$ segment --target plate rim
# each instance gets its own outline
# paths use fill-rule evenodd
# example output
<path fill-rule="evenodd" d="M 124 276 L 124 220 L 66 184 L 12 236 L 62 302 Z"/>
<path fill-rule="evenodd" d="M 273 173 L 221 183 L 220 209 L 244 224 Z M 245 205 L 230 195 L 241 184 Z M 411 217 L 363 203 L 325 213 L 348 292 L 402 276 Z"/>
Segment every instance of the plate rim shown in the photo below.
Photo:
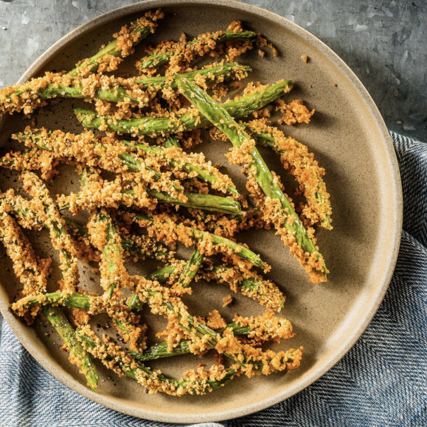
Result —
<path fill-rule="evenodd" d="M 112 10 L 92 19 L 69 32 L 52 45 L 31 64 L 18 81 L 21 85 L 39 71 L 40 68 L 70 40 L 93 28 L 123 16 L 158 7 L 193 5 L 210 5 L 218 7 L 237 9 L 267 18 L 288 29 L 298 36 L 302 37 L 326 56 L 331 59 L 349 80 L 360 96 L 377 126 L 386 154 L 391 173 L 390 180 L 394 185 L 394 212 L 392 245 L 381 280 L 382 283 L 363 320 L 331 358 L 304 379 L 289 389 L 273 396 L 239 408 L 205 414 L 170 414 L 134 407 L 124 406 L 107 396 L 91 392 L 88 388 L 81 384 L 63 369 L 59 369 L 44 358 L 42 350 L 24 336 L 19 336 L 24 327 L 11 312 L 5 300 L 0 296 L 0 311 L 8 325 L 25 349 L 51 374 L 65 385 L 81 395 L 106 407 L 125 414 L 154 421 L 184 423 L 223 421 L 258 412 L 285 400 L 300 392 L 322 377 L 344 357 L 365 331 L 378 309 L 389 286 L 397 260 L 400 245 L 403 217 L 403 201 L 400 174 L 396 155 L 385 123 L 375 103 L 365 87 L 353 71 L 336 53 L 317 37 L 293 22 L 277 14 L 260 7 L 232 0 L 146 0 Z M 0 118 L 0 129 L 4 120 Z"/>

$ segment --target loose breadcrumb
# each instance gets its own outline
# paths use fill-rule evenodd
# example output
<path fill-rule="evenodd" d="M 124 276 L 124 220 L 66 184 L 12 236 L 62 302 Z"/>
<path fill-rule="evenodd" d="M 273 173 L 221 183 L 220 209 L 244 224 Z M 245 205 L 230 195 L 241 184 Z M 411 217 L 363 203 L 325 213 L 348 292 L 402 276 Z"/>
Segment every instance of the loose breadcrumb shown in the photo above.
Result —
<path fill-rule="evenodd" d="M 225 307 L 229 305 L 233 302 L 233 297 L 230 295 L 229 295 L 223 298 L 223 307 Z"/>

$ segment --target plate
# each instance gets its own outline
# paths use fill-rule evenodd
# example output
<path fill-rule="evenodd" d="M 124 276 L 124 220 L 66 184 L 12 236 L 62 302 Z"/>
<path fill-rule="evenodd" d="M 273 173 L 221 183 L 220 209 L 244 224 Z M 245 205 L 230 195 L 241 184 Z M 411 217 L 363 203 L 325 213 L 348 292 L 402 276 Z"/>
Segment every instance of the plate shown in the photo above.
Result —
<path fill-rule="evenodd" d="M 48 70 L 69 70 L 81 58 L 89 57 L 123 25 L 135 19 L 147 10 L 162 7 L 167 16 L 147 43 L 179 38 L 183 31 L 191 37 L 204 32 L 225 29 L 234 19 L 242 20 L 245 28 L 260 32 L 278 48 L 280 56 L 261 58 L 256 51 L 239 58 L 240 62 L 250 64 L 254 69 L 248 80 L 271 83 L 284 78 L 292 78 L 296 87 L 285 99 L 301 98 L 316 111 L 311 124 L 285 128 L 286 133 L 307 145 L 327 172 L 325 179 L 333 207 L 333 231 L 318 230 L 318 244 L 331 272 L 329 283 L 318 285 L 309 283 L 306 275 L 273 231 L 256 231 L 239 234 L 238 239 L 245 242 L 274 267 L 268 276 L 279 284 L 287 298 L 283 314 L 293 323 L 296 337 L 281 344 L 281 348 L 304 346 L 304 356 L 301 368 L 284 375 L 280 374 L 249 379 L 241 377 L 233 381 L 224 388 L 202 397 L 188 396 L 180 398 L 142 393 L 142 388 L 128 379 L 116 377 L 101 383 L 97 394 L 85 387 L 83 377 L 68 363 L 66 354 L 59 348 L 59 338 L 53 333 L 48 336 L 40 320 L 34 328 L 28 328 L 10 312 L 9 305 L 16 294 L 16 281 L 10 271 L 10 260 L 1 257 L 0 308 L 4 317 L 25 348 L 53 375 L 77 392 L 107 407 L 135 416 L 158 421 L 187 423 L 230 419 L 258 411 L 291 397 L 318 379 L 343 357 L 364 331 L 382 301 L 392 275 L 398 252 L 402 219 L 402 197 L 397 163 L 388 133 L 380 114 L 363 85 L 341 59 L 313 35 L 283 18 L 259 8 L 226 0 L 158 1 L 154 0 L 123 7 L 84 24 L 57 42 L 36 61 L 21 78 L 23 82 Z M 85 104 L 79 101 L 67 100 L 49 106 L 37 115 L 37 125 L 79 132 L 83 129 L 73 118 L 72 107 Z M 186 299 L 190 312 L 205 316 L 211 309 L 222 307 L 222 298 L 231 292 L 223 285 L 194 284 L 194 295 Z M 191 355 L 152 363 L 167 374 L 178 374 L 198 364 L 199 360 Z M 9 136 L 30 123 L 19 115 L 2 117 L 0 147 L 10 147 Z M 233 305 L 220 311 L 229 318 L 236 312 L 246 315 L 263 313 L 259 306 L 244 297 L 236 297 Z M 227 164 L 224 154 L 230 146 L 224 142 L 203 143 L 203 150 L 211 161 Z M 60 176 L 51 187 L 58 192 L 76 190 L 69 169 L 65 168 Z M 284 177 L 286 187 L 292 185 L 292 180 L 284 176 L 280 163 L 272 152 L 261 150 L 269 164 Z M 47 256 L 58 257 L 45 243 L 47 236 L 42 233 L 32 239 L 38 251 Z M 122 70 L 132 70 L 134 62 L 143 55 L 143 43 L 123 65 Z M 244 180 L 236 169 L 225 165 L 225 169 L 242 189 Z M 143 262 L 129 267 L 131 272 L 147 273 L 152 265 Z M 83 287 L 92 288 L 89 269 L 82 268 Z M 1 186 L 3 192 L 11 182 L 11 172 L 2 172 Z M 144 313 L 149 324 L 161 327 L 161 320 Z M 105 379 L 109 373 L 100 367 L 101 378 Z M 300 59 L 303 54 L 310 58 L 307 64 Z"/>

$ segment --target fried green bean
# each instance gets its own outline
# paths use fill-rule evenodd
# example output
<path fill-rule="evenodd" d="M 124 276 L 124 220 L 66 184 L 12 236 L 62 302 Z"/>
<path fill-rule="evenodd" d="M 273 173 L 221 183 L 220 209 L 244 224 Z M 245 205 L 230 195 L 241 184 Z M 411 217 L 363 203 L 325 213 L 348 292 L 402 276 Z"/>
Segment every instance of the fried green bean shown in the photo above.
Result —
<path fill-rule="evenodd" d="M 202 48 L 202 54 L 214 48 L 217 44 L 228 41 L 249 41 L 254 39 L 258 36 L 255 32 L 249 31 L 242 31 L 238 32 L 232 31 L 220 31 L 216 33 L 209 33 L 201 36 L 185 44 L 183 50 L 194 50 L 196 48 Z M 147 68 L 158 67 L 167 64 L 173 56 L 177 54 L 176 50 L 173 46 L 170 50 L 163 51 L 163 49 L 141 60 L 138 64 L 139 68 L 143 69 Z"/>
<path fill-rule="evenodd" d="M 194 112 L 175 117 L 154 117 L 134 118 L 126 120 L 115 120 L 114 118 L 106 116 L 99 116 L 95 111 L 79 108 L 75 108 L 74 112 L 85 128 L 91 129 L 106 129 L 113 132 L 118 132 L 124 134 L 147 135 L 163 135 L 202 128 L 210 125 L 210 121 L 205 117 Z M 273 101 L 281 97 L 291 89 L 291 80 L 285 80 L 247 96 L 242 97 L 234 101 L 226 102 L 223 106 L 231 116 L 237 119 L 244 117 L 264 107 Z"/>
<path fill-rule="evenodd" d="M 152 393 L 161 392 L 172 395 L 181 396 L 187 394 L 203 394 L 222 387 L 230 381 L 236 373 L 236 369 L 232 368 L 227 370 L 222 366 L 212 370 L 211 375 L 216 377 L 216 379 L 205 378 L 197 379 L 197 373 L 191 378 L 173 379 L 149 368 L 140 363 L 135 362 L 131 355 L 119 347 L 110 342 L 106 343 L 102 341 L 87 328 L 78 330 L 78 336 L 86 349 L 95 356 L 106 362 L 106 366 L 111 367 L 111 361 L 115 365 L 129 377 L 139 382 Z"/>
<path fill-rule="evenodd" d="M 262 191 L 269 200 L 276 200 L 279 204 L 269 207 L 273 211 L 274 224 L 286 245 L 291 248 L 291 252 L 299 261 L 309 274 L 311 282 L 323 282 L 327 280 L 327 269 L 322 256 L 308 234 L 306 228 L 296 213 L 292 204 L 282 190 L 280 185 L 274 177 L 255 145 L 255 142 L 245 130 L 244 125 L 237 123 L 231 116 L 226 109 L 195 84 L 177 74 L 176 80 L 179 87 L 186 98 L 199 109 L 202 114 L 206 117 L 228 137 L 230 141 L 239 151 L 234 155 L 240 158 L 234 161 L 245 167 L 246 173 L 254 178 Z M 251 160 L 246 160 L 247 156 Z"/>

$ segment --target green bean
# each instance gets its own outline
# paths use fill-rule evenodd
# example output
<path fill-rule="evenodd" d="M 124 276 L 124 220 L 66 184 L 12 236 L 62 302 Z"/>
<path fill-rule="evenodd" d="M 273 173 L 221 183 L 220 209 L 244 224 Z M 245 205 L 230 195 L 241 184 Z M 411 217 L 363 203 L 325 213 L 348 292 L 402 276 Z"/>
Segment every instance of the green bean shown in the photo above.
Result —
<path fill-rule="evenodd" d="M 246 41 L 255 39 L 258 35 L 254 32 L 250 31 L 233 32 L 235 31 L 224 31 L 226 32 L 212 33 L 207 35 L 207 42 L 215 41 L 216 44 L 228 41 Z M 167 64 L 175 52 L 173 48 L 170 51 L 155 53 L 147 57 L 142 59 L 139 65 L 141 69 L 156 67 Z M 190 49 L 196 45 L 205 45 L 207 44 L 204 38 L 197 38 L 185 44 L 185 49 Z"/>
<path fill-rule="evenodd" d="M 283 192 L 280 186 L 276 181 L 250 136 L 246 132 L 244 126 L 236 122 L 227 111 L 226 109 L 215 101 L 199 87 L 181 76 L 177 75 L 176 78 L 177 83 L 185 97 L 194 105 L 198 108 L 201 113 L 210 120 L 213 125 L 218 127 L 230 140 L 235 147 L 240 147 L 245 144 L 250 147 L 251 164 L 247 166 L 247 170 L 252 173 L 266 197 L 278 200 L 281 205 L 281 214 L 283 218 L 282 225 L 275 224 L 279 231 L 283 225 L 291 235 L 295 237 L 296 243 L 303 251 L 302 255 L 295 251 L 293 251 L 303 266 L 310 268 L 310 280 L 317 281 L 326 281 L 326 276 L 327 270 L 323 258 L 308 235 L 304 225 L 296 213 L 291 203 Z M 319 265 L 313 268 L 306 260 L 306 253 L 313 256 Z M 286 243 L 290 239 L 284 239 Z M 315 270 L 314 275 L 311 269 Z"/>
<path fill-rule="evenodd" d="M 79 108 L 75 108 L 74 112 L 85 128 L 98 129 L 105 126 L 110 131 L 126 134 L 153 135 L 161 135 L 197 129 L 210 125 L 210 121 L 202 115 L 197 115 L 190 113 L 177 117 L 154 117 L 134 118 L 126 120 L 116 120 L 107 116 L 98 116 L 95 111 Z M 270 86 L 263 90 L 241 98 L 235 101 L 230 101 L 222 105 L 233 118 L 241 118 L 247 116 L 253 112 L 258 110 L 284 95 L 291 87 L 291 80 L 286 80 Z"/>
<path fill-rule="evenodd" d="M 96 392 L 99 378 L 94 362 L 90 354 L 85 350 L 76 336 L 76 332 L 71 325 L 65 315 L 59 307 L 56 307 L 47 305 L 43 307 L 43 311 L 47 318 L 65 342 L 67 347 L 75 356 L 80 362 L 79 368 L 84 374 L 90 388 Z"/>
<path fill-rule="evenodd" d="M 148 388 L 154 387 L 154 391 L 161 391 L 171 395 L 196 394 L 202 394 L 222 387 L 230 381 L 236 373 L 236 369 L 230 369 L 226 371 L 222 379 L 218 380 L 191 380 L 183 378 L 178 380 L 167 377 L 160 373 L 154 371 L 140 363 L 134 368 L 135 363 L 125 362 L 115 354 L 110 354 L 107 346 L 98 339 L 97 342 L 91 337 L 87 335 L 84 330 L 78 330 L 78 336 L 84 344 L 87 350 L 98 356 L 103 354 L 104 360 L 108 362 L 114 361 L 114 364 L 120 368 L 127 376 L 141 383 Z"/>
<path fill-rule="evenodd" d="M 85 67 L 89 67 L 90 72 L 96 72 L 103 59 L 109 56 L 118 57 L 123 57 L 123 51 L 117 48 L 117 38 L 106 45 L 107 46 L 101 48 L 96 54 L 89 58 L 82 61 L 83 62 L 67 74 L 73 77 L 79 74 L 80 70 Z M 136 35 L 136 37 L 131 38 L 132 45 L 135 46 L 150 34 L 153 32 L 157 25 L 155 24 L 157 20 L 163 18 L 163 13 L 159 10 L 154 13 L 150 11 L 141 18 L 129 25 L 132 34 Z"/>
<path fill-rule="evenodd" d="M 191 282 L 197 274 L 197 273 L 203 262 L 203 257 L 200 253 L 196 247 L 193 251 L 189 260 L 186 264 L 183 271 L 178 279 L 178 283 L 179 283 L 185 288 L 190 286 Z"/>
<path fill-rule="evenodd" d="M 235 254 L 244 259 L 245 259 L 255 266 L 265 270 L 266 266 L 260 258 L 260 257 L 244 246 L 230 240 L 226 238 L 190 227 L 186 227 L 186 229 L 191 235 L 195 242 L 201 241 L 205 238 L 209 238 L 214 245 L 223 245 L 232 250 Z M 153 223 L 155 218 L 139 213 L 133 213 L 133 220 L 138 223 L 140 221 L 144 222 Z"/>

